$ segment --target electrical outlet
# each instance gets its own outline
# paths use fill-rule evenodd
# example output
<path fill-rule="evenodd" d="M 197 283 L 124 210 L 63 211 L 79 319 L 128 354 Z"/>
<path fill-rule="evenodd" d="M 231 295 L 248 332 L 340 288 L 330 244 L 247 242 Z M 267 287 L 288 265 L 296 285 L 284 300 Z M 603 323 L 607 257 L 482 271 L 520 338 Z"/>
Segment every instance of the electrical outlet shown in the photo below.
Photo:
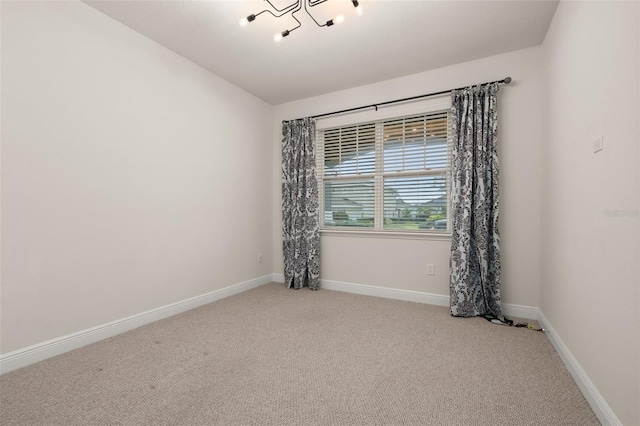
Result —
<path fill-rule="evenodd" d="M 603 150 L 603 138 L 602 136 L 597 139 L 593 141 L 593 152 L 596 153 Z"/>
<path fill-rule="evenodd" d="M 262 253 L 259 253 L 258 256 L 258 263 L 262 263 L 263 259 L 262 257 Z"/>
<path fill-rule="evenodd" d="M 427 268 L 426 271 L 427 275 L 435 275 L 434 264 L 427 264 Z"/>

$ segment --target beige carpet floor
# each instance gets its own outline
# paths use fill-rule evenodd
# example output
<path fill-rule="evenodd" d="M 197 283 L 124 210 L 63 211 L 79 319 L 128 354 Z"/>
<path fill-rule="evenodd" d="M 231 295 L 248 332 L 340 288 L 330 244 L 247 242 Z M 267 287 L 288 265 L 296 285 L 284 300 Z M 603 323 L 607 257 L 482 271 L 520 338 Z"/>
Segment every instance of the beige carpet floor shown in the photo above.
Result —
<path fill-rule="evenodd" d="M 287 290 L 283 284 L 269 284 L 0 376 L 0 425 L 442 425 L 598 425 L 598 421 L 544 334 L 530 330 L 494 325 L 481 318 L 466 319 L 452 318 L 446 308 L 331 291 Z"/>

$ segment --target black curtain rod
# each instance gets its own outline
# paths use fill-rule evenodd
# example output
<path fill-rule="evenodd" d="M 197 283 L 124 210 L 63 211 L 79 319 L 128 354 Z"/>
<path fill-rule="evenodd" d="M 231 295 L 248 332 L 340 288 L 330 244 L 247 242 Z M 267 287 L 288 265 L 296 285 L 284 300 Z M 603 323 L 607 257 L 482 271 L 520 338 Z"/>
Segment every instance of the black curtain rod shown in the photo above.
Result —
<path fill-rule="evenodd" d="M 461 88 L 446 90 L 427 94 L 410 97 L 399 99 L 378 103 L 336 111 L 317 115 L 310 117 L 315 119 L 318 118 L 334 115 L 355 111 L 370 108 L 375 108 L 377 112 L 379 106 L 382 106 L 390 104 L 403 102 L 449 93 L 453 90 L 458 90 L 466 88 L 461 86 Z M 511 77 L 507 77 L 502 80 L 495 81 L 483 84 L 499 83 L 498 84 L 508 84 L 512 81 Z"/>

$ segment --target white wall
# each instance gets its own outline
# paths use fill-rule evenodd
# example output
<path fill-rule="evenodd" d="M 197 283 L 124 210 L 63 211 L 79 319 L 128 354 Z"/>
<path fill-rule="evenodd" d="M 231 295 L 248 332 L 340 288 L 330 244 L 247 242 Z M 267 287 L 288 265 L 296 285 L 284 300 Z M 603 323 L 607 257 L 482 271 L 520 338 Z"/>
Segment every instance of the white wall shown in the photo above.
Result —
<path fill-rule="evenodd" d="M 5 353 L 271 273 L 272 228 L 271 157 L 272 107 L 80 2 L 2 2 L 2 349 Z M 257 252 L 264 254 L 264 263 L 257 264 Z"/>
<path fill-rule="evenodd" d="M 510 75 L 515 81 L 507 87 L 502 86 L 499 93 L 499 153 L 501 161 L 501 222 L 503 265 L 503 300 L 507 303 L 538 307 L 539 287 L 540 184 L 542 83 L 542 53 L 540 47 L 527 49 L 347 90 L 276 106 L 274 110 L 274 186 L 273 212 L 274 224 L 273 271 L 281 274 L 283 270 L 281 224 L 281 183 L 280 179 L 281 121 L 363 105 L 500 79 Z M 323 235 L 321 239 L 321 279 L 446 295 L 449 295 L 449 262 L 450 240 L 365 238 Z M 435 263 L 435 276 L 426 276 L 426 263 Z"/>
<path fill-rule="evenodd" d="M 561 2 L 543 45 L 547 70 L 548 107 L 544 117 L 547 131 L 544 139 L 542 214 L 542 275 L 540 308 L 624 426 L 640 424 L 639 403 L 640 354 L 639 349 L 639 216 L 639 130 L 640 112 L 638 104 L 639 54 L 639 14 L 637 2 Z M 592 141 L 604 136 L 604 150 L 595 155 L 592 150 Z M 607 210 L 628 212 L 630 216 L 618 217 L 607 216 Z"/>

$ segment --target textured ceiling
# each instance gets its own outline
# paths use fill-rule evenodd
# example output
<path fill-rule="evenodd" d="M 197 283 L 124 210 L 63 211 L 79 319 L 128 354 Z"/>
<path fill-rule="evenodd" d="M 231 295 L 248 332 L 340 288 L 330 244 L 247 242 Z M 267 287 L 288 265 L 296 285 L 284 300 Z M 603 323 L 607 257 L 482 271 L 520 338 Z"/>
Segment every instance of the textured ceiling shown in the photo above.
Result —
<path fill-rule="evenodd" d="M 267 2 L 258 0 L 212 1 L 85 1 L 96 9 L 273 105 L 402 76 L 541 44 L 557 6 L 557 1 L 534 0 L 530 1 L 494 1 L 476 0 L 458 1 L 416 0 L 412 1 L 390 0 L 359 0 L 365 13 L 358 17 L 350 1 L 332 0 L 312 8 L 312 12 L 318 21 L 323 22 L 342 12 L 347 17 L 343 24 L 320 28 L 303 12 L 296 14 L 303 25 L 279 43 L 273 42 L 273 35 L 296 25 L 290 17 L 275 18 L 265 12 L 244 29 L 237 24 L 240 18 L 265 9 Z M 292 2 L 273 0 L 274 6 L 283 7 Z"/>

